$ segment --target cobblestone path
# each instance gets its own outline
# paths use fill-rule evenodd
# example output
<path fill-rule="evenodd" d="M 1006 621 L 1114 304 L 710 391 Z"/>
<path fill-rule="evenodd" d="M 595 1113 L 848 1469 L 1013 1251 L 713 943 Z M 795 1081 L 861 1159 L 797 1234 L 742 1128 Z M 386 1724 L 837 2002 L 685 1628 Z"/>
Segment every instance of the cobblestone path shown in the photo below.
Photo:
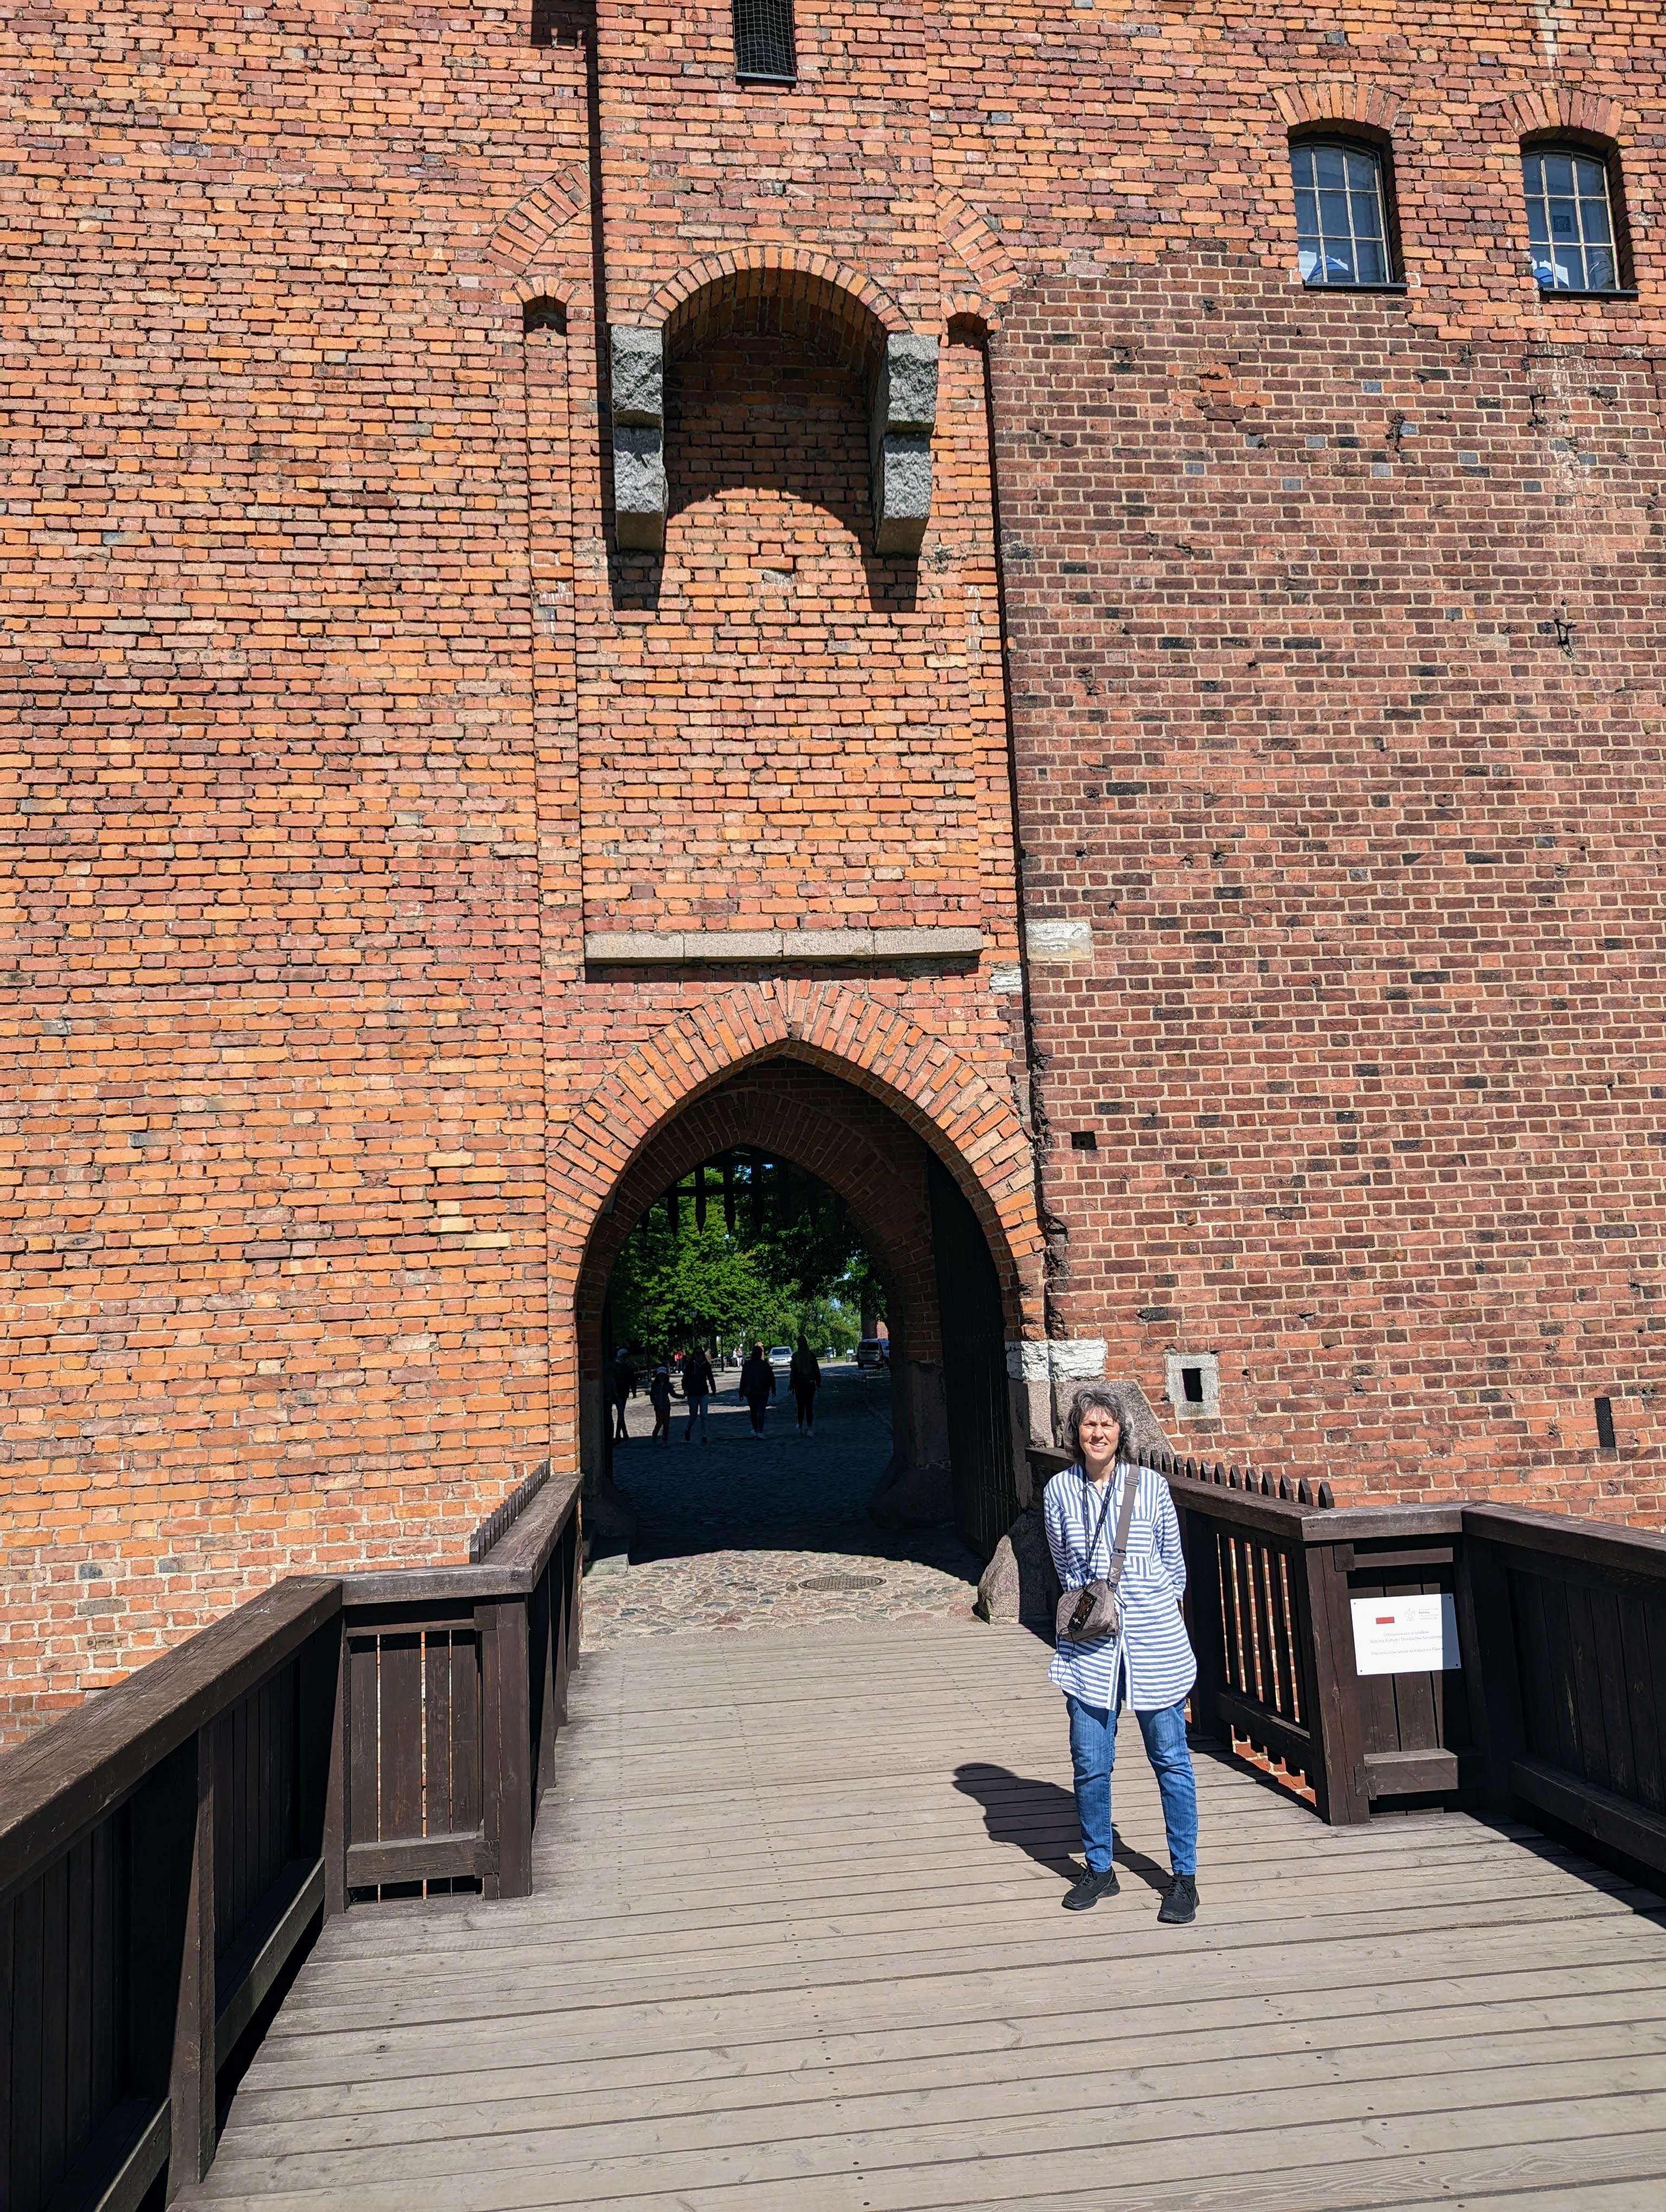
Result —
<path fill-rule="evenodd" d="M 616 1447 L 614 1473 L 639 1519 L 631 1560 L 599 1559 L 584 1581 L 582 1645 L 593 1650 L 623 1637 L 844 1620 L 969 1620 L 980 1563 L 950 1528 L 891 1534 L 875 1527 L 866 1507 L 891 1451 L 888 1377 L 831 1368 L 819 1397 L 814 1438 L 799 1437 L 784 1377 L 762 1442 L 751 1439 L 746 1407 L 735 1402 L 733 1372 L 709 1417 L 710 1444 L 686 1443 L 686 1412 L 678 1405 L 669 1447 L 647 1442 L 653 1415 L 641 1398 L 630 1406 L 631 1443 Z M 863 1588 L 811 1589 L 804 1584 L 836 1576 L 860 1579 Z"/>

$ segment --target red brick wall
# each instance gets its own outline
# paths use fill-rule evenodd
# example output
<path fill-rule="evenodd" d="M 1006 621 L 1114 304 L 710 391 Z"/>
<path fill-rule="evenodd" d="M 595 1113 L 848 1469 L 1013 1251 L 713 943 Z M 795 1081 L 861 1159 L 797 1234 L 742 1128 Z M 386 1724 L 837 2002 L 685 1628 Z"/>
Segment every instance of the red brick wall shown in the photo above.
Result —
<path fill-rule="evenodd" d="M 941 438 L 933 564 L 881 561 L 873 555 L 866 394 L 858 376 L 788 334 L 719 339 L 672 361 L 667 378 L 667 457 L 672 512 L 650 608 L 601 611 L 581 671 L 582 724 L 597 733 L 584 781 L 585 908 L 592 929 L 978 926 L 985 902 L 988 826 L 1006 818 L 1005 747 L 986 710 L 1000 697 L 980 355 L 970 346 L 945 348 L 940 380 Z M 986 616 L 967 604 L 981 584 L 954 557 L 970 552 L 979 561 Z"/>
<path fill-rule="evenodd" d="M 1651 856 L 1661 266 L 1657 59 L 1630 17 L 1407 8 L 1380 21 L 1182 7 L 914 14 L 800 5 L 801 83 L 789 93 L 734 86 L 726 9 L 556 10 L 545 46 L 515 13 L 230 9 L 0 9 L 0 66 L 15 101 L 0 175 L 7 222 L 6 656 L 8 1289 L 0 1306 L 0 1454 L 8 1556 L 0 1727 L 26 1725 L 289 1565 L 445 1554 L 539 1457 L 577 1455 L 574 1284 L 608 1181 L 692 1083 L 759 1035 L 805 1030 L 961 1163 L 1034 1330 L 1042 1326 L 1020 1111 L 1040 1086 L 1060 1331 L 1103 1336 L 1152 1389 L 1169 1342 L 1219 1345 L 1227 1372 L 1219 1441 L 1407 1489 L 1465 1482 L 1653 1512 L 1648 1419 Z M 993 325 L 1012 653 L 1003 672 L 981 356 L 945 346 L 933 526 L 909 605 L 866 557 L 857 397 L 824 367 L 797 387 L 818 425 L 807 475 L 770 477 L 777 404 L 744 337 L 681 374 L 677 513 L 650 610 L 607 540 L 597 319 L 661 323 L 687 312 L 692 275 L 769 269 L 841 285 L 890 329 Z M 642 919 L 966 921 L 986 933 L 980 967 L 763 982 L 756 1025 L 725 974 L 586 975 L 583 927 Z M 1347 114 L 1393 133 L 1405 305 L 1308 299 L 1293 284 L 1287 128 Z M 1560 121 L 1618 141 L 1633 219 L 1637 302 L 1541 302 L 1525 270 L 1516 163 L 1521 133 Z M 1038 915 L 1095 911 L 1092 969 L 1034 972 L 1034 1066 L 994 974 L 1018 945 L 1004 677 L 1012 684 L 1022 839 Z M 1588 1400 L 1617 1395 L 1620 1458 L 1594 1461 Z M 521 301 L 554 295 L 569 326 L 521 337 Z"/>
<path fill-rule="evenodd" d="M 1016 301 L 997 349 L 995 380 L 1028 915 L 1091 924 L 1092 958 L 1031 974 L 1049 1207 L 1067 1231 L 1053 1296 L 1068 1333 L 1107 1335 L 1112 1368 L 1159 1392 L 1168 1350 L 1219 1354 L 1221 1418 L 1197 1425 L 1195 1449 L 1329 1472 L 1340 1492 L 1419 1497 L 1468 1491 L 1652 1519 L 1663 1505 L 1657 1416 L 1665 1073 L 1660 1032 L 1662 766 L 1661 403 L 1651 362 L 1621 346 L 1467 346 L 1423 333 L 1396 301 L 1294 295 L 1243 259 L 1215 255 L 1043 286 Z M 1614 1400 L 1619 1453 L 1598 1452 L 1591 1400 Z"/>

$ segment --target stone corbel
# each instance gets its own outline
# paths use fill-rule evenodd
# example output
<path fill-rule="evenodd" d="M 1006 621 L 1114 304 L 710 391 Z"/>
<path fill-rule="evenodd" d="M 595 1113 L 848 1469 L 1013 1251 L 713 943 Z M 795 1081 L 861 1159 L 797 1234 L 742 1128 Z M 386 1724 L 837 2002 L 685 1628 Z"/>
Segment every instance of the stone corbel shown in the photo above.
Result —
<path fill-rule="evenodd" d="M 615 325 L 609 326 L 616 534 L 620 549 L 655 553 L 663 551 L 668 500 L 664 452 L 664 347 L 661 330 Z"/>
<path fill-rule="evenodd" d="M 888 335 L 876 383 L 870 422 L 870 451 L 876 551 L 882 556 L 918 555 L 929 517 L 932 491 L 932 433 L 934 426 L 938 378 L 938 343 L 934 337 L 906 333 Z"/>

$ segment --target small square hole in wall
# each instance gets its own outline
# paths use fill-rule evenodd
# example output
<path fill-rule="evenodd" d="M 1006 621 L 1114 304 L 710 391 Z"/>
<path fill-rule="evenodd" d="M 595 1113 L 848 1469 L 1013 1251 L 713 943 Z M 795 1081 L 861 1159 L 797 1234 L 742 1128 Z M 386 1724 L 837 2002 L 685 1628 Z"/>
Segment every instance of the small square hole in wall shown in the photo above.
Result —
<path fill-rule="evenodd" d="M 1169 1354 L 1166 1359 L 1166 1395 L 1176 1414 L 1183 1419 L 1213 1419 L 1219 1417 L 1219 1364 L 1216 1354 Z"/>
<path fill-rule="evenodd" d="M 1097 1151 L 1097 1134 L 1092 1129 L 1073 1131 L 1071 1135 L 1071 1143 L 1073 1149 L 1087 1152 Z"/>

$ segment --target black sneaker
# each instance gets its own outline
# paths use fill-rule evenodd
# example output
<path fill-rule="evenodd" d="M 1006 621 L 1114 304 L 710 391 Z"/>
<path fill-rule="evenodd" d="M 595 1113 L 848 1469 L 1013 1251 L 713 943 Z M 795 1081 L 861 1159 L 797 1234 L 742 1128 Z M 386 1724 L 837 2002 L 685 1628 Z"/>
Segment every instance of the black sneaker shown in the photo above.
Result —
<path fill-rule="evenodd" d="M 1177 1925 L 1189 1923 L 1195 1918 L 1198 1908 L 1198 1893 L 1195 1876 L 1175 1875 L 1163 1899 L 1158 1917 L 1161 1923 Z"/>
<path fill-rule="evenodd" d="M 1114 1866 L 1098 1874 L 1090 1870 L 1085 1873 L 1067 1892 L 1061 1901 L 1066 1909 L 1079 1911 L 1092 1908 L 1102 1898 L 1116 1894 L 1121 1887 Z"/>

